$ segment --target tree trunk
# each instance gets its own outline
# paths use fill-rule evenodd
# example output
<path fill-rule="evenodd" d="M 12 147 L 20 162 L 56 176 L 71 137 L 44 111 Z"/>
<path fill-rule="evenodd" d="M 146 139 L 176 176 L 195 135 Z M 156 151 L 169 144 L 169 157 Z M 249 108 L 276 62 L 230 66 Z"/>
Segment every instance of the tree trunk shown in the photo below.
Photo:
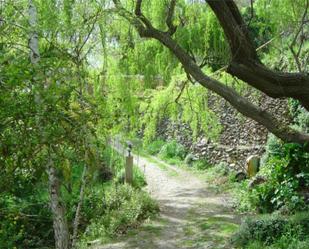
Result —
<path fill-rule="evenodd" d="M 80 191 L 79 200 L 76 211 L 73 226 L 72 246 L 72 248 L 75 248 L 77 238 L 78 228 L 80 220 L 80 214 L 84 198 L 84 194 L 86 185 L 86 177 L 87 171 L 87 167 L 85 164 L 83 171 L 81 180 L 81 184 Z"/>
<path fill-rule="evenodd" d="M 50 160 L 47 170 L 48 177 L 49 183 L 50 205 L 53 216 L 53 223 L 55 242 L 55 249 L 68 249 L 70 244 L 69 231 L 66 218 L 65 217 L 65 209 L 60 198 L 60 183 L 58 178 L 57 173 L 52 161 Z"/>
<path fill-rule="evenodd" d="M 37 27 L 37 11 L 35 6 L 32 0 L 29 0 L 28 5 L 29 5 L 28 9 L 29 17 L 29 23 L 31 31 L 30 32 L 29 40 L 30 56 L 30 60 L 32 64 L 36 64 L 38 63 L 40 59 L 39 46 L 38 36 Z"/>
<path fill-rule="evenodd" d="M 46 170 L 48 175 L 49 185 L 50 205 L 53 216 L 53 223 L 55 243 L 55 249 L 68 249 L 70 245 L 70 239 L 68 226 L 65 215 L 65 209 L 60 199 L 60 184 L 53 161 L 50 157 Z M 29 0 L 28 5 L 29 22 L 30 28 L 29 41 L 30 55 L 29 55 L 31 63 L 34 65 L 39 63 L 40 59 L 39 46 L 39 42 L 37 28 L 37 10 L 32 0 Z M 42 98 L 39 92 L 36 96 L 37 105 L 42 105 Z M 39 127 L 42 127 L 42 121 L 40 117 L 37 120 Z"/>
<path fill-rule="evenodd" d="M 247 26 L 244 22 L 239 10 L 233 0 L 223 0 L 219 1 L 215 0 L 206 0 L 218 19 L 228 41 L 232 56 L 232 60 L 227 70 L 228 73 L 240 79 L 259 90 L 274 98 L 287 97 L 298 99 L 307 110 L 309 110 L 309 75 L 305 73 L 288 73 L 276 71 L 268 68 L 262 64 L 257 55 L 252 39 L 250 38 Z M 307 13 L 307 9 L 303 15 Z"/>

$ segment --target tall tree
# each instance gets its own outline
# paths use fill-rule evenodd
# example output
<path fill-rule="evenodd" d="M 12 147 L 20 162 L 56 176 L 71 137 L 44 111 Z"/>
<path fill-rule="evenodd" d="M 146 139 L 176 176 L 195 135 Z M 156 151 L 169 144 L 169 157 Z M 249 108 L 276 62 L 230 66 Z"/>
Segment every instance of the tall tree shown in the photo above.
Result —
<path fill-rule="evenodd" d="M 212 0 L 207 0 L 207 2 L 217 17 L 228 41 L 231 53 L 231 59 L 227 68 L 228 73 L 241 79 L 245 82 L 272 97 L 277 98 L 290 97 L 299 100 L 306 109 L 309 110 L 309 76 L 304 73 L 287 73 L 271 70 L 261 63 L 249 34 L 249 30 L 244 22 L 239 10 L 233 0 L 224 0 L 220 1 Z M 118 0 L 113 0 L 114 4 L 119 15 L 125 18 L 134 26 L 141 37 L 148 38 L 154 38 L 169 49 L 179 60 L 187 74 L 206 88 L 216 93 L 225 99 L 242 114 L 256 121 L 267 128 L 269 131 L 286 142 L 295 142 L 303 144 L 309 142 L 309 135 L 291 128 L 283 124 L 269 112 L 255 105 L 235 91 L 234 89 L 211 77 L 206 75 L 194 58 L 182 47 L 177 42 L 173 37 L 177 31 L 177 27 L 174 22 L 174 16 L 177 0 L 171 0 L 166 3 L 166 8 L 165 25 L 167 29 L 163 30 L 155 27 L 151 20 L 143 12 L 143 0 L 136 0 L 134 11 L 130 11 Z"/>
<path fill-rule="evenodd" d="M 61 199 L 61 186 L 60 181 L 58 175 L 58 170 L 54 164 L 51 147 L 47 148 L 48 152 L 46 170 L 48 177 L 49 186 L 50 206 L 53 216 L 53 223 L 55 243 L 55 249 L 68 249 L 70 244 L 70 239 L 68 225 L 65 214 L 66 213 L 65 208 Z M 35 5 L 32 0 L 29 0 L 29 17 L 30 35 L 29 40 L 30 56 L 30 60 L 33 65 L 37 65 L 40 60 L 39 45 L 39 41 L 37 27 L 37 10 Z M 37 105 L 45 104 L 39 91 L 36 97 L 37 101 Z M 40 128 L 43 124 L 42 120 L 39 118 L 38 122 L 42 121 L 38 125 Z M 47 83 L 45 83 L 44 89 L 47 89 L 49 87 Z M 44 134 L 42 131 L 42 137 Z"/>

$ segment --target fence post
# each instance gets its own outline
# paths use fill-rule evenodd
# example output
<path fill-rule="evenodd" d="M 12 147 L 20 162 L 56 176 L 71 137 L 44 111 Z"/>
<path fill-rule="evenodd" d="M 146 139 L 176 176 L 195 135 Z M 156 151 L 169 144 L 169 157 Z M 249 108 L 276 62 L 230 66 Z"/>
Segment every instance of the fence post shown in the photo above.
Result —
<path fill-rule="evenodd" d="M 125 182 L 129 184 L 132 184 L 133 180 L 133 156 L 129 155 L 126 158 L 125 176 Z"/>
<path fill-rule="evenodd" d="M 129 184 L 132 184 L 133 182 L 133 156 L 131 154 L 132 148 L 132 144 L 129 140 L 127 143 L 128 147 L 128 156 L 126 158 L 125 175 L 125 182 Z"/>

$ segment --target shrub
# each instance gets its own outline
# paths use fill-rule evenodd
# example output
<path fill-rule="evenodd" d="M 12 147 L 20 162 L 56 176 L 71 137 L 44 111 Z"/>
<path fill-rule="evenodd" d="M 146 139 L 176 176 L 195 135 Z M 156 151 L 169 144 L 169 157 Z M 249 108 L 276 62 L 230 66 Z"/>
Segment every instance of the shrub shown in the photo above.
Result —
<path fill-rule="evenodd" d="M 139 189 L 147 185 L 144 174 L 137 166 L 134 166 L 133 169 L 133 185 L 132 183 L 133 187 L 134 187 Z"/>
<path fill-rule="evenodd" d="M 108 241 L 117 234 L 124 233 L 131 227 L 135 227 L 137 225 L 143 220 L 155 215 L 159 210 L 156 202 L 145 192 L 133 188 L 128 185 L 112 185 L 104 191 L 103 199 L 98 202 L 94 211 L 98 215 L 93 218 L 91 223 L 87 228 L 81 239 L 80 247 L 86 247 L 87 241 L 96 239 L 100 239 L 103 243 Z M 92 199 L 96 201 L 96 197 Z"/>
<path fill-rule="evenodd" d="M 214 166 L 214 169 L 215 173 L 219 175 L 220 176 L 225 176 L 229 174 L 230 172 L 230 170 L 228 164 L 225 162 L 220 162 L 220 163 Z"/>
<path fill-rule="evenodd" d="M 273 136 L 270 136 L 267 144 L 266 160 L 262 166 L 260 174 L 266 175 L 267 181 L 264 183 L 257 186 L 252 190 L 242 192 L 244 199 L 251 202 L 252 207 L 256 207 L 259 212 L 272 212 L 276 210 L 280 210 L 286 212 L 292 212 L 304 210 L 305 207 L 303 198 L 300 194 L 301 189 L 309 187 L 309 155 L 302 145 L 290 143 L 284 144 Z"/>
<path fill-rule="evenodd" d="M 250 241 L 260 241 L 267 245 L 271 244 L 277 239 L 278 239 L 280 235 L 286 226 L 287 220 L 281 217 L 273 216 L 266 216 L 258 219 L 247 218 L 241 225 L 238 232 L 234 236 L 234 244 L 244 246 Z"/>
<path fill-rule="evenodd" d="M 204 170 L 210 168 L 211 166 L 207 160 L 208 159 L 201 159 L 193 162 L 193 167 L 194 167 L 199 170 Z"/>
<path fill-rule="evenodd" d="M 160 155 L 164 158 L 168 159 L 169 158 L 179 158 L 183 160 L 185 157 L 187 152 L 184 146 L 180 144 L 179 144 L 175 141 L 171 141 L 163 145 L 160 151 Z"/>
<path fill-rule="evenodd" d="M 233 238 L 233 242 L 237 247 L 244 248 L 274 248 L 278 249 L 280 248 L 284 249 L 288 248 L 292 249 L 308 248 L 309 242 L 307 235 L 309 232 L 309 213 L 298 213 L 290 217 L 288 217 L 277 215 L 271 215 L 263 216 L 259 218 L 249 218 L 244 221 L 240 227 L 239 231 L 235 234 Z"/>
<path fill-rule="evenodd" d="M 146 147 L 147 154 L 148 152 L 151 155 L 155 155 L 159 153 L 162 147 L 165 143 L 163 140 L 156 140 L 152 142 Z"/>

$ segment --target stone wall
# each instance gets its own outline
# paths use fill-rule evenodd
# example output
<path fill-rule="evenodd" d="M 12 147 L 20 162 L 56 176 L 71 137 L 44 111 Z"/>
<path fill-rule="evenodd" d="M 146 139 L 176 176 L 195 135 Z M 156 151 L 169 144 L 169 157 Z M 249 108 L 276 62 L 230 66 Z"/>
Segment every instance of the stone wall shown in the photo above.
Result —
<path fill-rule="evenodd" d="M 195 142 L 192 138 L 192 132 L 187 124 L 170 122 L 166 120 L 161 123 L 158 130 L 158 135 L 168 140 L 176 140 L 190 150 L 192 154 L 199 158 L 207 158 L 210 163 L 217 164 L 220 162 L 226 162 L 232 167 L 238 169 L 244 166 L 246 158 L 251 155 L 263 155 L 268 133 L 266 129 L 254 121 L 243 116 L 236 111 L 228 102 L 214 94 L 209 94 L 208 101 L 209 108 L 213 110 L 219 118 L 221 124 L 223 129 L 218 141 L 211 141 L 204 135 L 200 135 Z M 287 100 L 273 99 L 265 95 L 256 96 L 253 91 L 252 93 L 248 93 L 246 97 L 256 104 L 272 113 L 284 122 L 289 122 L 289 118 Z"/>

